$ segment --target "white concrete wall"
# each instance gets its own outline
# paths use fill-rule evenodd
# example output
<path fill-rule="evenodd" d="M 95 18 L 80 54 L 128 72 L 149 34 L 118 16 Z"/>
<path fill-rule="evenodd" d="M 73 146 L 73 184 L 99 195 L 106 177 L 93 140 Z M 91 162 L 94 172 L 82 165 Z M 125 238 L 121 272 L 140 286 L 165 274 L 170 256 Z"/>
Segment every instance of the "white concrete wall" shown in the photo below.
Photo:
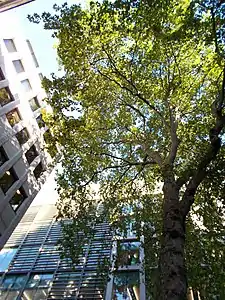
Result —
<path fill-rule="evenodd" d="M 38 74 L 41 73 L 40 67 L 36 68 L 25 38 L 21 36 L 19 26 L 12 20 L 6 20 L 3 13 L 0 17 L 0 28 L 4 28 L 0 33 L 0 66 L 6 79 L 0 82 L 0 88 L 8 86 L 15 99 L 16 100 L 4 106 L 0 106 L 0 144 L 4 149 L 9 159 L 4 165 L 0 167 L 0 179 L 8 169 L 13 167 L 19 179 L 15 182 L 5 195 L 0 186 L 0 249 L 25 212 L 36 195 L 50 170 L 48 167 L 51 160 L 50 156 L 43 150 L 44 146 L 43 134 L 47 128 L 39 128 L 35 118 L 40 114 L 40 108 L 34 112 L 30 109 L 29 100 L 36 96 L 40 105 L 48 110 L 50 109 L 42 100 L 47 96 L 41 86 L 41 82 Z M 22 204 L 16 212 L 13 211 L 9 202 L 12 197 L 22 185 L 28 197 Z M 6 117 L 6 113 L 15 108 L 19 109 L 22 120 L 12 128 Z M 27 128 L 30 138 L 24 145 L 20 146 L 15 134 L 24 128 Z M 30 164 L 26 161 L 25 152 L 34 144 L 39 154 Z M 41 162 L 46 171 L 37 181 L 33 174 L 33 169 Z M 17 52 L 10 53 L 5 46 L 4 39 L 13 39 Z M 13 64 L 13 60 L 17 60 L 21 60 L 25 71 L 21 73 L 17 73 Z M 21 81 L 27 78 L 30 82 L 32 90 L 28 92 L 24 92 Z"/>

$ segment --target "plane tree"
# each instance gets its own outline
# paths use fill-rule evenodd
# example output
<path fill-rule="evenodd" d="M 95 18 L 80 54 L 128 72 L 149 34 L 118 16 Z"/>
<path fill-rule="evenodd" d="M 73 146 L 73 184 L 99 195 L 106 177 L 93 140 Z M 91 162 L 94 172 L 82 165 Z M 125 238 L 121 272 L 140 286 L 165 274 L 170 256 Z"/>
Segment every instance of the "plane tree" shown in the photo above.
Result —
<path fill-rule="evenodd" d="M 58 205 L 60 218 L 71 218 L 73 222 L 66 232 L 62 247 L 70 257 L 76 256 L 77 250 L 73 248 L 71 235 L 75 235 L 82 230 L 88 235 L 87 224 L 94 221 L 93 210 L 98 197 L 103 205 L 103 214 L 112 226 L 125 230 L 127 223 L 132 221 L 139 235 L 144 234 L 145 240 L 146 276 L 152 294 L 155 286 L 152 262 L 156 265 L 159 287 L 156 292 L 156 299 L 168 300 L 185 299 L 187 291 L 187 276 L 192 287 L 202 291 L 202 297 L 211 300 L 216 293 L 223 293 L 222 284 L 224 276 L 217 262 L 222 262 L 222 243 L 223 221 L 221 216 L 224 211 L 223 184 L 224 147 L 222 138 L 225 124 L 224 106 L 225 78 L 223 39 L 223 15 L 224 5 L 221 1 L 118 1 L 113 2 L 91 3 L 87 10 L 76 5 L 55 7 L 55 14 L 45 13 L 41 16 L 35 15 L 29 18 L 34 22 L 44 21 L 44 28 L 53 30 L 53 36 L 58 39 L 57 52 L 64 75 L 43 80 L 48 94 L 48 101 L 53 109 L 53 114 L 44 116 L 54 136 L 54 143 L 60 144 L 62 172 L 58 176 L 60 198 Z M 208 272 L 220 276 L 217 286 L 209 291 L 213 281 L 202 282 Z"/>

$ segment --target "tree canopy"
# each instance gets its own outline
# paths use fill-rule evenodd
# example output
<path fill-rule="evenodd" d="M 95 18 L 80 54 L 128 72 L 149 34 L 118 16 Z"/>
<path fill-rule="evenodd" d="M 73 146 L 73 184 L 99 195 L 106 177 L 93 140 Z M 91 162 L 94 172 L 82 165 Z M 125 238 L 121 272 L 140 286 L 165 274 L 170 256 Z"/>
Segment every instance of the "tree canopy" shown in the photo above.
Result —
<path fill-rule="evenodd" d="M 57 50 L 60 63 L 66 75 L 60 77 L 53 75 L 51 79 L 45 78 L 44 85 L 48 93 L 48 101 L 53 108 L 53 114 L 44 116 L 53 134 L 53 144 L 60 144 L 63 171 L 58 177 L 60 199 L 58 205 L 60 218 L 73 218 L 72 228 L 62 244 L 67 254 L 73 257 L 74 253 L 73 245 L 69 242 L 71 236 L 82 230 L 88 231 L 86 224 L 93 221 L 93 210 L 96 204 L 96 196 L 103 203 L 104 215 L 113 227 L 125 230 L 127 224 L 132 221 L 139 235 L 144 234 L 145 266 L 149 294 L 153 295 L 156 285 L 154 280 L 155 268 L 159 263 L 160 251 L 167 249 L 166 240 L 167 232 L 174 239 L 173 233 L 179 234 L 179 229 L 168 230 L 168 216 L 172 215 L 172 221 L 175 214 L 186 234 L 186 249 L 185 253 L 189 285 L 201 292 L 202 299 L 214 299 L 214 295 L 219 295 L 221 300 L 225 296 L 223 251 L 224 239 L 224 144 L 221 138 L 224 133 L 225 120 L 224 113 L 225 72 L 224 61 L 224 1 L 139 1 L 91 2 L 88 10 L 76 5 L 70 7 L 65 4 L 61 7 L 55 6 L 55 16 L 44 12 L 42 16 L 34 15 L 31 19 L 35 22 L 43 21 L 45 28 L 53 30 L 53 34 L 58 40 Z M 183 299 L 177 291 L 171 291 L 172 298 L 163 297 L 155 299 Z M 160 268 L 161 277 L 165 275 Z M 96 215 L 96 223 L 100 215 Z"/>

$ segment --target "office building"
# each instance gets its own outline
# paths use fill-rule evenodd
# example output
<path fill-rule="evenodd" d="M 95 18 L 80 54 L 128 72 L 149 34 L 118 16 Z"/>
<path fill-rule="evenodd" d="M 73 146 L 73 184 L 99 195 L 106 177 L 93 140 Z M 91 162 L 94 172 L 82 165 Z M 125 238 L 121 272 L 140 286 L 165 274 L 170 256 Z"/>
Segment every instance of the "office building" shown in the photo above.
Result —
<path fill-rule="evenodd" d="M 35 1 L 33 0 L 1 0 L 0 3 L 0 12 L 3 12 L 10 9 L 23 5 L 30 2 Z"/>
<path fill-rule="evenodd" d="M 41 80 L 43 77 L 39 68 L 38 62 L 31 44 L 29 40 L 25 40 L 19 34 L 15 32 L 15 26 L 5 26 L 3 31 L 0 34 L 0 250 L 4 244 L 38 192 L 48 173 L 48 168 L 51 158 L 44 150 L 44 139 L 49 132 L 42 119 L 41 114 L 41 108 L 49 109 L 42 100 L 47 96 L 41 86 Z"/>
<path fill-rule="evenodd" d="M 107 222 L 96 225 L 94 238 L 88 239 L 83 249 L 83 254 L 80 255 L 79 262 L 72 268 L 68 260 L 60 258 L 60 251 L 57 246 L 57 242 L 61 235 L 61 224 L 55 220 L 56 209 L 54 204 L 46 204 L 43 206 L 31 206 L 0 253 L 0 273 L 1 277 L 0 292 L 0 299 L 8 300 L 14 299 L 33 300 L 56 299 L 60 300 L 65 299 L 103 299 L 107 300 L 116 299 L 137 299 L 145 300 L 144 276 L 141 267 L 143 256 L 140 246 L 140 244 L 131 230 L 126 239 L 120 240 L 114 240 L 113 235 Z M 117 252 L 120 247 L 120 255 L 117 260 L 118 269 L 114 274 L 109 276 L 108 280 L 98 272 L 100 266 L 102 266 L 106 259 L 110 260 Z M 76 248 L 76 240 L 74 244 Z"/>

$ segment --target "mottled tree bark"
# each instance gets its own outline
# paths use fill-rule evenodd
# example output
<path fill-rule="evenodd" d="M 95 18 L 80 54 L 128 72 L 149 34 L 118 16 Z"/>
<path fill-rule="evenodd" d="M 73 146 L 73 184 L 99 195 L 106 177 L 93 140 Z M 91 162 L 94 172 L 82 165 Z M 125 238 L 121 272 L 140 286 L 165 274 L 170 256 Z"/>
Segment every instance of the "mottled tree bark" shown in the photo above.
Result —
<path fill-rule="evenodd" d="M 160 255 L 159 264 L 160 283 L 157 300 L 186 300 L 187 288 L 187 277 L 186 272 L 184 251 L 185 241 L 185 221 L 180 210 L 179 195 L 179 190 L 174 179 L 171 176 L 165 180 L 163 190 L 164 194 L 163 215 L 163 226 Z"/>

